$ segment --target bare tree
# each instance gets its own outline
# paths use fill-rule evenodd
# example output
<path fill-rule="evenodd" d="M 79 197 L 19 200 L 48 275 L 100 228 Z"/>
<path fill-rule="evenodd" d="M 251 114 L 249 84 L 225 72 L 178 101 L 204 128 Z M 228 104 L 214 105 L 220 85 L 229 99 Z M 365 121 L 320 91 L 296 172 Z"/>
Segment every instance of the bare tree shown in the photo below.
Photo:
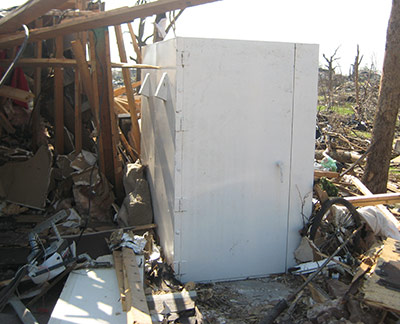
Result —
<path fill-rule="evenodd" d="M 326 62 L 326 67 L 328 70 L 328 108 L 332 108 L 333 106 L 333 77 L 335 73 L 335 68 L 336 70 L 337 66 L 335 66 L 335 61 L 339 60 L 340 58 L 335 57 L 340 46 L 335 49 L 335 50 L 333 54 L 328 58 L 324 53 L 323 56 L 327 63 Z"/>
<path fill-rule="evenodd" d="M 357 43 L 357 51 L 355 59 L 353 66 L 353 78 L 355 85 L 356 99 L 356 103 L 355 112 L 357 117 L 360 118 L 361 116 L 361 109 L 362 109 L 360 101 L 360 93 L 359 74 L 359 67 L 363 58 L 363 56 L 360 57 L 359 45 Z"/>
<path fill-rule="evenodd" d="M 400 55 L 400 1 L 392 1 L 392 9 L 387 31 L 386 48 L 378 102 L 374 123 L 372 138 L 372 147 L 368 156 L 366 168 L 363 179 L 364 182 L 373 193 L 382 193 L 387 191 L 387 184 L 391 153 L 396 121 L 400 104 Z"/>

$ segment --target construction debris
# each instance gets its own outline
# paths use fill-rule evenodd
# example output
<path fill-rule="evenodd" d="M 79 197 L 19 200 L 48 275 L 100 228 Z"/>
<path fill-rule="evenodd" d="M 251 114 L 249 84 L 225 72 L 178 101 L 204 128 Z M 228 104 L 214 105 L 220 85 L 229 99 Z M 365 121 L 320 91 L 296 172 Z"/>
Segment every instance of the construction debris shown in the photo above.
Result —
<path fill-rule="evenodd" d="M 289 274 L 232 282 L 201 284 L 178 282 L 171 265 L 165 263 L 162 249 L 157 244 L 151 199 L 145 169 L 140 163 L 140 139 L 141 99 L 137 91 L 142 82 L 137 77 L 141 68 L 160 69 L 154 65 L 143 65 L 140 51 L 130 20 L 212 1 L 208 0 L 186 1 L 171 0 L 103 12 L 102 4 L 82 1 L 54 1 L 32 0 L 0 19 L 0 66 L 8 68 L 13 61 L 14 46 L 20 46 L 25 35 L 20 29 L 23 22 L 31 31 L 24 57 L 14 62 L 17 67 L 5 84 L 0 86 L 0 227 L 1 278 L 0 305 L 6 311 L 8 302 L 24 321 L 36 322 L 40 302 L 58 284 L 65 285 L 49 323 L 74 318 L 84 323 L 91 315 L 98 321 L 126 324 L 126 318 L 143 323 L 266 323 L 266 314 L 288 307 L 276 320 L 281 323 L 398 323 L 400 318 L 400 231 L 398 206 L 400 189 L 395 171 L 390 174 L 387 193 L 373 196 L 361 182 L 362 168 L 370 148 L 370 139 L 362 133 L 370 130 L 370 122 L 346 119 L 328 111 L 319 111 L 316 145 L 314 210 L 302 232 L 301 242 L 294 255 L 298 263 Z M 128 26 L 137 55 L 137 64 L 128 63 L 119 24 L 129 22 Z M 110 61 L 108 25 L 116 25 L 121 62 Z M 392 168 L 399 168 L 399 140 L 394 143 Z M 119 80 L 111 80 L 111 69 L 122 69 Z M 104 251 L 110 255 L 95 260 L 99 253 Z M 0 321 L 10 322 L 6 313 Z M 341 202 L 344 208 L 331 202 Z M 112 262 L 115 269 L 107 268 Z"/>

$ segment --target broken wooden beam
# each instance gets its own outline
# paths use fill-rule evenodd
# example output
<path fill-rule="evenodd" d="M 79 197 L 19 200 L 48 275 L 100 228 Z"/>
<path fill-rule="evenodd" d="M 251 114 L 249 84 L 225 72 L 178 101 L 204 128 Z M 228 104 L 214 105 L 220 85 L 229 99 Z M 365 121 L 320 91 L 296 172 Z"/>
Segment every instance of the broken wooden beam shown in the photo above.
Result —
<path fill-rule="evenodd" d="M 35 97 L 33 93 L 27 91 L 12 87 L 3 85 L 0 89 L 0 96 L 23 102 L 28 102 L 34 98 Z"/>
<path fill-rule="evenodd" d="M 76 18 L 58 25 L 31 30 L 30 35 L 29 42 L 52 38 L 59 36 L 102 27 L 117 25 L 130 22 L 138 18 L 144 18 L 174 10 L 181 9 L 217 1 L 219 0 L 164 0 L 147 3 L 142 5 L 128 7 L 124 7 L 108 11 L 100 12 L 98 14 L 88 17 Z M 24 32 L 11 35 L 0 38 L 0 49 L 8 48 L 19 45 L 23 42 L 25 36 Z"/>
<path fill-rule="evenodd" d="M 354 176 L 346 176 L 346 179 L 349 179 L 353 185 L 355 185 L 359 191 L 365 195 L 367 197 L 373 196 L 373 193 L 363 184 L 361 180 Z M 389 210 L 382 204 L 376 204 L 376 206 L 383 214 L 386 218 L 389 221 L 396 225 L 395 226 L 399 228 L 400 224 L 399 222 Z"/>
<path fill-rule="evenodd" d="M 322 177 L 331 178 L 337 178 L 339 177 L 339 173 L 337 172 L 330 171 L 314 170 L 314 178 L 317 179 Z"/>
<path fill-rule="evenodd" d="M 126 290 L 126 299 L 128 312 L 127 317 L 129 323 L 151 324 L 152 322 L 143 287 L 135 255 L 132 249 L 126 248 L 122 249 L 124 275 L 126 279 L 125 281 L 127 285 L 125 288 Z"/>
<path fill-rule="evenodd" d="M 4 17 L 0 19 L 0 34 L 8 34 L 17 31 L 23 24 L 27 24 L 33 21 L 46 13 L 50 10 L 55 8 L 68 0 L 29 0 L 24 4 L 12 11 Z"/>

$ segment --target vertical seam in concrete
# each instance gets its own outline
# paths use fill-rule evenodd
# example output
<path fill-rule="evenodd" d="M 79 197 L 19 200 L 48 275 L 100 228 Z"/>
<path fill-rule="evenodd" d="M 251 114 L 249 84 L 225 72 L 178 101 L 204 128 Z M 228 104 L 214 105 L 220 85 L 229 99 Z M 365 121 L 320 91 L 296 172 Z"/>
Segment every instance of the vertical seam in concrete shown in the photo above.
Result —
<path fill-rule="evenodd" d="M 295 95 L 296 87 L 295 89 L 296 81 L 295 83 L 296 77 L 296 62 L 297 48 L 295 43 L 294 45 L 293 69 L 292 98 L 291 120 L 290 137 L 290 149 L 289 170 L 288 201 L 287 217 L 286 238 L 286 244 L 285 267 L 285 272 L 287 271 L 288 265 L 289 241 L 290 216 L 291 204 L 292 169 L 293 159 L 293 145 L 294 127 L 295 99 Z"/>

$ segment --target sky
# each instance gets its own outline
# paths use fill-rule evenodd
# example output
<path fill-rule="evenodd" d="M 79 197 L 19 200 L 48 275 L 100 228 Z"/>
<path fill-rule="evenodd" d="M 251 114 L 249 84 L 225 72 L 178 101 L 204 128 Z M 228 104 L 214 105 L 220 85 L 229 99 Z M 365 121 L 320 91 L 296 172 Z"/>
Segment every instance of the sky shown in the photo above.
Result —
<path fill-rule="evenodd" d="M 322 53 L 329 57 L 339 47 L 337 54 L 339 67 L 338 71 L 347 74 L 356 54 L 357 43 L 359 44 L 361 55 L 364 55 L 361 66 L 375 64 L 378 70 L 382 69 L 386 37 L 386 33 L 392 0 L 387 0 L 275 0 L 223 0 L 186 9 L 176 23 L 176 36 L 254 40 L 320 44 L 320 66 L 325 64 Z M 135 4 L 136 0 L 107 0 L 106 5 L 106 10 L 124 6 L 131 6 Z M 0 0 L 0 7 L 8 7 L 22 4 L 26 0 L 16 0 L 10 1 Z M 111 37 L 111 44 L 115 44 L 112 49 L 112 61 L 119 61 L 114 37 Z M 133 57 L 133 51 L 129 45 L 129 36 L 126 32 L 126 48 Z M 172 30 L 166 38 L 174 37 Z M 149 27 L 154 19 L 149 17 Z M 111 29 L 109 35 L 114 36 Z"/>

